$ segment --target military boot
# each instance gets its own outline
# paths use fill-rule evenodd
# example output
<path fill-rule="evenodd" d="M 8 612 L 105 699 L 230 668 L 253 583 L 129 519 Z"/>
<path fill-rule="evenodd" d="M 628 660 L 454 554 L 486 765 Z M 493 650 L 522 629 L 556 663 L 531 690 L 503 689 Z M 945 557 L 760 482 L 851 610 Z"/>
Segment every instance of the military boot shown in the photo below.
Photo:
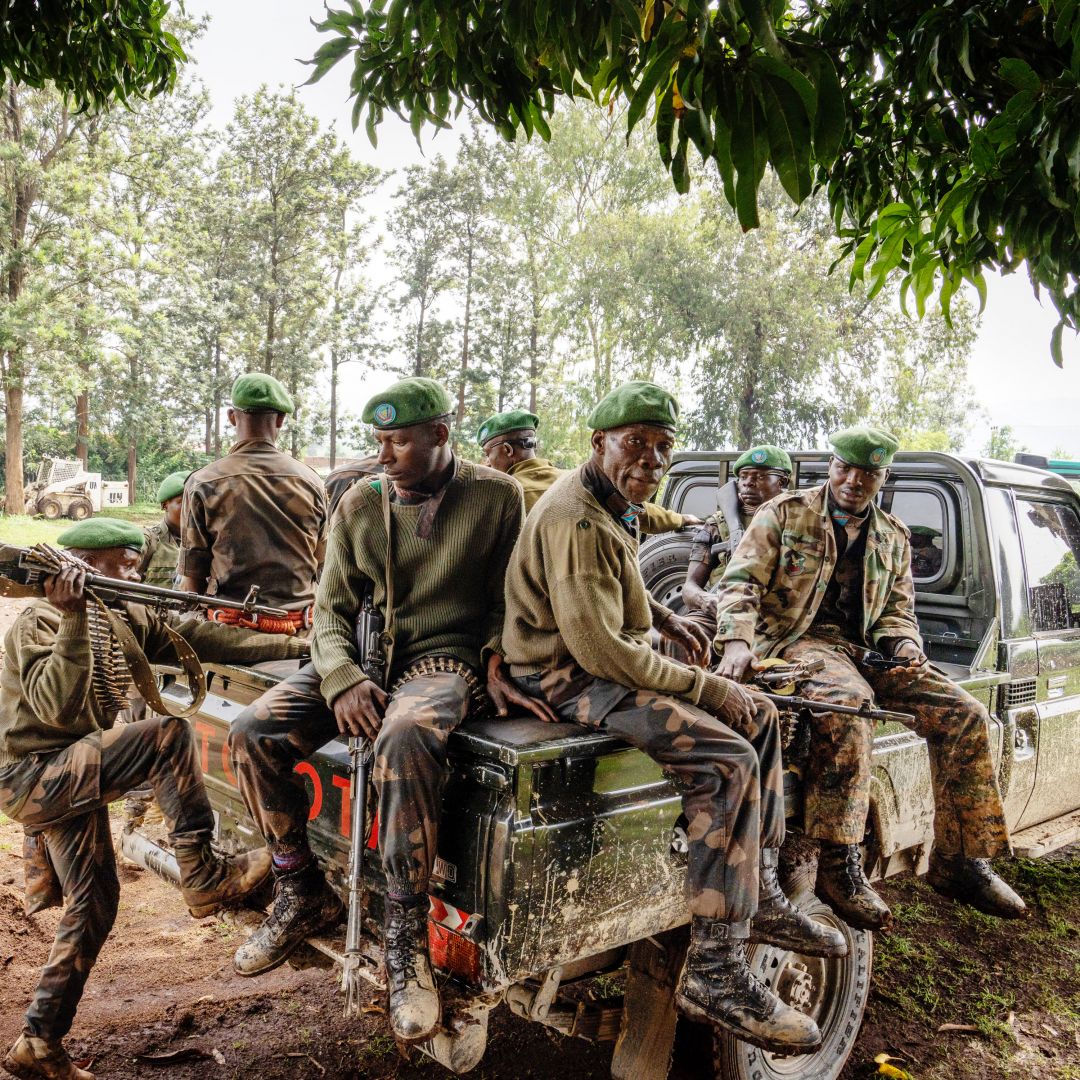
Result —
<path fill-rule="evenodd" d="M 749 941 L 773 945 L 808 956 L 831 958 L 847 956 L 848 948 L 845 936 L 834 928 L 818 922 L 803 913 L 789 901 L 780 885 L 777 872 L 778 854 L 777 849 L 763 849 L 760 858 L 758 910 L 751 923 Z"/>
<path fill-rule="evenodd" d="M 713 1024 L 731 1033 L 741 1040 L 777 1054 L 793 1055 L 812 1052 L 822 1044 L 821 1032 L 812 1018 L 787 1005 L 749 971 L 745 953 L 747 924 L 734 924 L 694 916 L 692 923 L 691 943 L 676 995 L 677 1006 L 688 1019 Z"/>
<path fill-rule="evenodd" d="M 406 905 L 388 896 L 385 901 L 384 946 L 389 995 L 389 1018 L 394 1035 L 403 1042 L 411 1043 L 424 1040 L 433 1034 L 441 1020 L 441 1007 L 427 952 L 427 902 L 425 896 L 420 903 Z"/>
<path fill-rule="evenodd" d="M 173 846 L 181 877 L 181 891 L 192 917 L 203 918 L 225 907 L 237 907 L 265 882 L 271 871 L 271 856 L 265 848 L 232 857 L 215 854 L 208 841 L 178 842 Z"/>
<path fill-rule="evenodd" d="M 38 1037 L 22 1034 L 3 1059 L 2 1065 L 5 1070 L 21 1080 L 96 1080 L 93 1073 L 76 1067 L 60 1042 L 51 1043 Z"/>
<path fill-rule="evenodd" d="M 864 874 L 861 851 L 858 845 L 838 845 L 822 843 L 815 889 L 816 895 L 833 909 L 852 928 L 864 930 L 879 930 L 888 925 L 892 918 L 890 909 L 871 886 Z"/>
<path fill-rule="evenodd" d="M 1024 901 L 1007 883 L 994 872 L 988 859 L 965 858 L 961 855 L 946 855 L 935 850 L 931 853 L 927 881 L 940 894 L 955 899 L 989 915 L 1008 919 L 1023 918 L 1027 910 Z"/>
<path fill-rule="evenodd" d="M 308 938 L 337 924 L 344 914 L 344 904 L 330 887 L 319 869 L 313 866 L 299 870 L 276 874 L 273 904 L 270 913 L 258 929 L 239 947 L 234 956 L 234 969 L 242 976 L 257 976 L 277 967 Z"/>

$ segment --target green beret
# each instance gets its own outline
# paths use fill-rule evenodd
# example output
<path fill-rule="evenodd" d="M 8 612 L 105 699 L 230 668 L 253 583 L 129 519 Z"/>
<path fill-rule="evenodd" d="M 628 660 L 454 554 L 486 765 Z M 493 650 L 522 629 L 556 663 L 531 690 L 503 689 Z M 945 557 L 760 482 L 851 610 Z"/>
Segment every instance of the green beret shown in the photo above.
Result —
<path fill-rule="evenodd" d="M 530 412 L 518 409 L 495 414 L 484 421 L 477 431 L 477 440 L 481 448 L 487 442 L 495 437 L 509 432 L 523 430 L 536 430 L 539 425 L 539 418 Z"/>
<path fill-rule="evenodd" d="M 869 470 L 875 470 L 889 466 L 899 446 L 899 441 L 891 434 L 883 430 L 869 427 L 855 427 L 835 433 L 830 439 L 834 454 L 847 464 Z"/>
<path fill-rule="evenodd" d="M 106 517 L 94 517 L 78 523 L 67 529 L 57 537 L 57 543 L 62 547 L 93 551 L 114 548 L 128 547 L 141 551 L 144 545 L 143 529 L 130 522 Z"/>
<path fill-rule="evenodd" d="M 909 531 L 912 536 L 923 537 L 932 540 L 942 536 L 942 532 L 932 527 L 923 525 L 916 525 L 909 527 Z"/>
<path fill-rule="evenodd" d="M 245 410 L 269 410 L 285 414 L 291 414 L 295 411 L 293 401 L 284 386 L 272 376 L 259 372 L 255 372 L 240 376 L 233 385 L 231 393 L 231 402 L 234 408 Z"/>
<path fill-rule="evenodd" d="M 448 415 L 452 410 L 451 400 L 446 390 L 437 381 L 423 377 L 410 377 L 396 383 L 369 399 L 363 410 L 362 417 L 363 422 L 373 424 L 377 430 L 392 430 L 427 422 Z"/>
<path fill-rule="evenodd" d="M 157 494 L 157 503 L 164 503 L 183 493 L 186 479 L 190 472 L 186 470 L 171 473 L 161 482 Z"/>
<path fill-rule="evenodd" d="M 588 429 L 595 431 L 605 431 L 636 423 L 646 423 L 675 428 L 678 420 L 679 406 L 675 398 L 660 386 L 647 381 L 631 381 L 613 390 L 599 402 L 587 419 Z"/>
<path fill-rule="evenodd" d="M 737 475 L 741 469 L 748 467 L 771 468 L 789 473 L 793 470 L 791 460 L 787 452 L 780 448 L 772 445 L 764 444 L 750 448 L 735 461 L 732 472 Z"/>

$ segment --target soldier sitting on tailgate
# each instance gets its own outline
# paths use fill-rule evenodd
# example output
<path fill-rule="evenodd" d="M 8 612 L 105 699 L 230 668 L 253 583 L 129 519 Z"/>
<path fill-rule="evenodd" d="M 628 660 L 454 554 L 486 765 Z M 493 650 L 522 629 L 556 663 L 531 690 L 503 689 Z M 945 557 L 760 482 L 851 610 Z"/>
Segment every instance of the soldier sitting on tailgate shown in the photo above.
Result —
<path fill-rule="evenodd" d="M 229 860 L 212 851 L 213 815 L 204 789 L 192 729 L 185 719 L 157 716 L 114 727 L 116 715 L 127 705 L 123 692 L 131 677 L 120 646 L 100 608 L 85 599 L 83 572 L 71 567 L 45 581 L 45 599 L 32 602 L 13 624 L 4 641 L 3 675 L 0 681 L 0 811 L 42 836 L 49 863 L 58 877 L 66 903 L 51 952 L 26 1015 L 23 1033 L 3 1061 L 3 1067 L 17 1077 L 56 1080 L 93 1080 L 92 1074 L 73 1065 L 63 1047 L 87 979 L 118 912 L 119 886 L 109 824 L 109 803 L 149 780 L 167 825 L 179 869 L 183 897 L 193 915 L 200 918 L 223 907 L 239 905 L 270 873 L 270 855 L 264 849 Z M 244 663 L 306 655 L 306 642 L 213 625 L 195 617 L 163 616 L 136 604 L 117 609 L 149 660 L 174 658 L 165 624 L 184 637 L 203 659 Z M 95 517 L 70 528 L 57 539 L 101 575 L 137 582 L 143 532 L 132 523 Z"/>
<path fill-rule="evenodd" d="M 990 747 L 988 713 L 977 700 L 928 665 L 914 608 L 910 546 L 906 526 L 874 504 L 899 443 L 886 432 L 863 426 L 834 434 L 826 484 L 777 497 L 754 516 L 718 587 L 716 648 L 721 655 L 718 672 L 742 680 L 757 658 L 778 656 L 789 661 L 824 660 L 824 669 L 801 685 L 804 696 L 854 706 L 867 702 L 916 714 L 913 729 L 928 741 L 935 797 L 935 842 L 927 881 L 938 891 L 993 915 L 1009 918 L 1024 915 L 1024 902 L 990 868 L 989 858 L 1009 851 L 1010 845 Z M 804 776 L 804 830 L 822 844 L 815 892 L 852 926 L 868 930 L 885 926 L 892 914 L 864 876 L 860 847 L 867 829 L 873 737 L 872 722 L 838 714 L 816 713 L 812 716 L 810 752 Z"/>
<path fill-rule="evenodd" d="M 138 570 L 143 581 L 148 584 L 166 588 L 177 588 L 177 568 L 180 549 L 179 544 L 181 513 L 185 481 L 189 473 L 184 470 L 171 473 L 161 482 L 157 494 L 157 500 L 163 509 L 163 517 L 161 521 L 144 529 L 144 549 Z"/>

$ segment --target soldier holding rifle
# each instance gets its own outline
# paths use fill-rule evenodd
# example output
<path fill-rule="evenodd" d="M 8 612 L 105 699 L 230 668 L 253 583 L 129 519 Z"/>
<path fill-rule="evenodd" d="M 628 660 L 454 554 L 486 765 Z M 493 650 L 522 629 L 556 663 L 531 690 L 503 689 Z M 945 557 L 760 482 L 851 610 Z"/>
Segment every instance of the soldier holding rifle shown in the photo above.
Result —
<path fill-rule="evenodd" d="M 338 734 L 374 740 L 374 784 L 378 803 L 379 849 L 387 879 L 384 932 L 391 1029 L 400 1040 L 413 1043 L 432 1035 L 442 1015 L 427 953 L 427 892 L 436 854 L 448 734 L 490 695 L 501 713 L 514 704 L 552 716 L 542 703 L 529 701 L 502 672 L 503 574 L 525 517 L 519 486 L 501 473 L 457 458 L 449 446 L 451 402 L 444 388 L 430 379 L 409 377 L 372 398 L 362 412 L 379 445 L 380 477 L 358 481 L 343 497 L 334 516 L 315 612 L 314 662 L 251 704 L 231 726 L 230 745 L 241 791 L 273 854 L 276 899 L 268 919 L 235 954 L 236 970 L 255 976 L 280 964 L 309 935 L 341 919 L 341 903 L 326 882 L 307 841 L 308 796 L 293 766 Z M 368 592 L 383 618 L 391 652 L 385 687 L 362 668 L 356 638 L 357 618 Z"/>
<path fill-rule="evenodd" d="M 91 1073 L 73 1066 L 61 1043 L 71 1027 L 86 980 L 116 917 L 119 889 L 109 825 L 108 803 L 149 780 L 166 821 L 180 872 L 183 898 L 196 918 L 239 903 L 268 877 L 271 859 L 265 850 L 226 860 L 211 850 L 213 816 L 203 785 L 191 728 L 184 719 L 162 715 L 115 727 L 132 674 L 126 663 L 134 641 L 143 660 L 171 659 L 175 635 L 206 659 L 247 663 L 305 655 L 306 642 L 214 625 L 191 616 L 162 615 L 132 603 L 108 609 L 87 594 L 88 572 L 74 562 L 42 580 L 44 596 L 24 610 L 5 637 L 0 693 L 0 811 L 43 836 L 48 874 L 55 873 L 67 903 L 51 951 L 26 1016 L 24 1032 L 2 1063 L 14 1076 L 58 1080 L 92 1080 Z M 69 528 L 58 540 L 97 574 L 123 582 L 139 582 L 138 568 L 144 541 L 142 530 L 128 522 L 96 517 Z"/>
<path fill-rule="evenodd" d="M 834 434 L 827 482 L 819 487 L 783 494 L 757 511 L 718 586 L 716 650 L 721 656 L 718 672 L 732 679 L 744 679 L 757 659 L 777 656 L 793 662 L 823 662 L 823 668 L 801 685 L 806 697 L 855 708 L 872 701 L 915 714 L 909 726 L 928 741 L 935 797 L 935 843 L 927 881 L 939 892 L 1002 918 L 1022 917 L 1025 903 L 992 870 L 988 859 L 1009 850 L 1009 840 L 990 750 L 988 712 L 974 697 L 928 666 L 915 614 L 910 545 L 906 526 L 874 505 L 898 445 L 893 435 L 864 426 Z M 860 851 L 868 816 L 873 729 L 870 717 L 814 711 L 805 783 L 804 826 L 807 835 L 822 842 L 816 893 L 853 927 L 876 930 L 888 922 L 892 913 L 865 878 Z"/>

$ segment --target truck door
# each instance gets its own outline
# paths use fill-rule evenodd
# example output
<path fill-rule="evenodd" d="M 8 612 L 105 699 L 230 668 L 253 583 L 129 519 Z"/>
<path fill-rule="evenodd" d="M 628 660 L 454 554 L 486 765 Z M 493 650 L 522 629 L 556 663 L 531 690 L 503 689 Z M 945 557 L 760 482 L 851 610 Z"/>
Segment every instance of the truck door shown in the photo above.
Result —
<path fill-rule="evenodd" d="M 1023 823 L 1038 824 L 1080 808 L 1080 730 L 1080 519 L 1075 504 L 1067 496 L 1048 493 L 1026 494 L 1017 491 L 1015 501 L 1026 578 L 1031 626 L 1038 657 L 1036 702 L 1039 718 L 1039 739 L 1035 786 Z"/>

